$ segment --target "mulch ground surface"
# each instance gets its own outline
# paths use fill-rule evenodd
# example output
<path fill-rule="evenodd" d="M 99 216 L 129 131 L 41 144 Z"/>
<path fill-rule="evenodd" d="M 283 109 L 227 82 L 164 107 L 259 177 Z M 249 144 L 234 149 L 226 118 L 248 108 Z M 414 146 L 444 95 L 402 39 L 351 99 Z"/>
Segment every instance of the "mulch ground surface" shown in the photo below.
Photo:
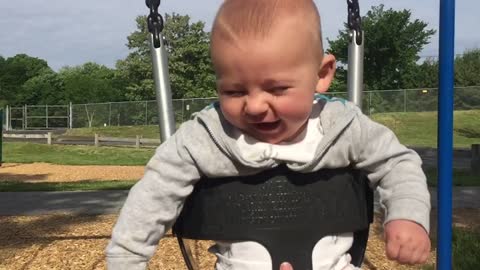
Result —
<path fill-rule="evenodd" d="M 99 215 L 95 216 L 79 215 L 42 215 L 40 216 L 0 216 L 0 269 L 105 269 L 105 261 L 104 250 L 109 240 L 111 231 L 117 217 L 116 215 Z M 401 266 L 387 260 L 384 254 L 384 244 L 382 238 L 381 217 L 377 216 L 375 222 L 371 228 L 369 244 L 367 250 L 365 263 L 362 269 L 376 270 L 399 269 L 421 269 L 421 267 Z M 175 238 L 168 234 L 160 243 L 158 250 L 150 262 L 149 269 L 156 269 L 175 270 L 186 269 Z M 215 257 L 208 253 L 207 248 L 213 243 L 206 241 L 191 241 L 190 245 L 194 256 L 199 263 L 200 269 L 213 269 Z M 479 229 L 480 219 L 480 209 L 459 209 L 455 211 L 454 220 L 457 226 L 474 229 Z M 435 258 L 433 250 L 428 264 L 434 264 Z M 435 225 L 431 234 L 435 236 Z"/>
<path fill-rule="evenodd" d="M 22 216 L 0 216 L 0 270 L 32 269 L 105 269 L 105 259 L 104 250 L 109 241 L 112 228 L 118 215 L 78 215 L 58 214 L 56 215 Z M 31 182 L 77 181 L 91 179 L 99 180 L 130 179 L 139 179 L 143 173 L 143 167 L 115 166 L 64 166 L 41 163 L 33 164 L 3 164 L 0 168 L 0 180 L 11 180 Z M 369 270 L 410 269 L 421 269 L 421 267 L 401 266 L 386 259 L 384 250 L 383 233 L 381 223 L 382 216 L 376 216 L 375 222 L 371 227 L 365 262 L 362 269 Z M 169 233 L 160 243 L 156 253 L 149 264 L 149 269 L 174 270 L 186 269 L 175 238 Z M 480 209 L 454 209 L 454 225 L 473 230 L 480 230 Z M 190 245 L 194 257 L 199 263 L 200 269 L 212 269 L 216 258 L 207 252 L 207 248 L 213 244 L 208 241 L 190 241 Z M 432 226 L 431 237 L 436 235 L 435 213 L 432 213 Z M 432 251 L 428 264 L 433 264 L 435 260 L 435 250 Z"/>
<path fill-rule="evenodd" d="M 0 168 L 0 181 L 6 181 L 33 182 L 72 182 L 90 180 L 133 180 L 140 179 L 144 172 L 144 166 L 80 166 L 60 165 L 44 163 L 33 163 L 29 164 L 13 163 L 4 163 Z"/>

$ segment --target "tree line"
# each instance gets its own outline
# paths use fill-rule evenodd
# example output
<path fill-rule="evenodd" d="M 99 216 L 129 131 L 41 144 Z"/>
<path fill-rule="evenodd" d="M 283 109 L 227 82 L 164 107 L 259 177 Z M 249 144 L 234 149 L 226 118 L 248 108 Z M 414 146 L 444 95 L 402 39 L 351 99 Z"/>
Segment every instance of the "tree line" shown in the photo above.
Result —
<path fill-rule="evenodd" d="M 56 72 L 49 67 L 47 61 L 21 53 L 9 58 L 0 57 L 0 108 L 5 105 L 44 104 L 88 103 L 148 100 L 155 99 L 155 95 L 148 39 L 146 16 L 136 17 L 137 30 L 127 37 L 128 57 L 117 61 L 114 69 L 90 61 L 80 66 L 64 67 Z M 365 41 L 364 88 L 368 90 L 438 87 L 438 62 L 435 58 L 420 62 L 419 54 L 435 33 L 425 22 L 414 18 L 409 10 L 399 10 L 387 9 L 382 5 L 372 7 L 362 19 Z M 209 55 L 209 34 L 205 29 L 205 23 L 201 21 L 192 22 L 189 16 L 174 13 L 165 15 L 165 27 L 163 32 L 167 41 L 166 46 L 169 56 L 169 70 L 173 98 L 211 97 L 215 95 L 215 77 Z M 472 49 L 455 58 L 455 85 L 460 86 L 480 86 L 480 49 Z M 336 78 L 330 90 L 331 92 L 346 91 L 346 72 L 349 38 L 347 24 L 340 30 L 337 37 L 328 41 L 327 52 L 335 55 L 338 61 Z"/>

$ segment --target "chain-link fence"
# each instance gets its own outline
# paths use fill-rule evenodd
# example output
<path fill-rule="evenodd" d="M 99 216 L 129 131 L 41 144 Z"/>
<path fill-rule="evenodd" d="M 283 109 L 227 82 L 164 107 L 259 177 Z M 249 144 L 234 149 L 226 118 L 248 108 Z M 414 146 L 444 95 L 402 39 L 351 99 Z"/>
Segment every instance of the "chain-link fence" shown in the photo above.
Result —
<path fill-rule="evenodd" d="M 13 129 L 39 129 L 92 127 L 111 126 L 158 125 L 158 114 L 156 101 L 130 101 L 128 102 L 117 102 L 63 105 L 26 105 L 22 107 L 7 107 L 6 113 L 10 116 L 5 121 Z M 374 91 L 364 91 L 362 109 L 367 114 L 394 112 L 410 112 L 437 111 L 438 97 L 438 89 L 427 88 L 429 89 L 409 89 Z M 193 113 L 198 112 L 218 99 L 216 98 L 194 98 L 192 99 L 179 99 L 173 100 L 173 107 L 177 124 L 181 123 L 189 119 Z M 480 86 L 472 87 L 456 87 L 454 93 L 454 110 L 465 110 L 480 109 Z M 324 93 L 331 96 L 348 99 L 348 92 Z"/>
<path fill-rule="evenodd" d="M 365 91 L 363 98 L 362 110 L 367 114 L 394 112 L 415 112 L 438 111 L 438 88 L 427 88 L 425 89 L 407 89 L 397 90 L 375 91 Z M 467 110 L 480 109 L 480 86 L 475 86 L 473 87 L 456 87 L 454 90 L 454 110 Z"/>
<path fill-rule="evenodd" d="M 72 125 L 74 128 L 81 127 L 88 127 L 109 126 L 113 125 L 117 126 L 140 125 L 154 125 L 158 124 L 158 113 L 156 101 L 136 101 L 134 102 L 118 102 L 87 104 L 76 104 L 72 105 Z M 176 123 L 181 123 L 189 119 L 192 114 L 201 110 L 218 99 L 216 98 L 195 98 L 193 99 L 177 99 L 172 101 L 175 118 Z"/>
<path fill-rule="evenodd" d="M 42 129 L 65 128 L 69 128 L 69 121 L 70 117 L 69 110 L 69 105 L 27 105 L 20 107 L 5 107 L 6 117 L 6 129 Z"/>

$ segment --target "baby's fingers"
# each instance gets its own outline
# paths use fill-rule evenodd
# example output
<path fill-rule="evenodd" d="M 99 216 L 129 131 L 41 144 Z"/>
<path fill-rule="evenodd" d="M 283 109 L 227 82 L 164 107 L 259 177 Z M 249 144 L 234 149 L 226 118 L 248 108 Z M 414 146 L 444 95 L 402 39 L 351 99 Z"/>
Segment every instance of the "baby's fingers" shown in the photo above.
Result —
<path fill-rule="evenodd" d="M 285 262 L 281 264 L 280 269 L 281 270 L 293 270 L 293 268 L 289 263 Z"/>
<path fill-rule="evenodd" d="M 397 260 L 399 255 L 400 250 L 400 246 L 397 242 L 393 241 L 387 241 L 386 246 L 386 254 L 388 259 L 393 260 Z"/>
<path fill-rule="evenodd" d="M 430 242 L 429 242 L 424 245 L 423 246 L 417 253 L 419 255 L 415 263 L 418 264 L 422 264 L 426 262 L 430 254 L 430 248 L 431 250 Z"/>
<path fill-rule="evenodd" d="M 402 264 L 414 264 L 416 259 L 415 257 L 417 256 L 416 252 L 417 251 L 406 245 L 402 245 L 398 253 L 397 261 Z"/>
<path fill-rule="evenodd" d="M 411 242 L 409 243 L 405 243 L 401 244 L 401 242 L 395 240 L 387 242 L 386 249 L 387 256 L 390 260 L 394 260 L 402 264 L 418 264 L 425 263 L 428 258 L 430 250 L 430 246 L 419 243 L 415 244 Z"/>
<path fill-rule="evenodd" d="M 425 250 L 425 251 L 421 256 L 418 263 L 422 264 L 426 262 L 428 260 L 430 253 L 430 248 L 427 249 L 429 250 Z"/>

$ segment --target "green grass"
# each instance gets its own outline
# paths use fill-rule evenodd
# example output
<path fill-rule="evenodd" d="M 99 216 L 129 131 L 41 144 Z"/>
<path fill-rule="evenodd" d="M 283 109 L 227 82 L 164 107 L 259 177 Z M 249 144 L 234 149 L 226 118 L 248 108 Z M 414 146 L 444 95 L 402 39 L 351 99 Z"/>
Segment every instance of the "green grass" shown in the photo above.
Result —
<path fill-rule="evenodd" d="M 453 265 L 452 269 L 459 270 L 473 270 L 480 269 L 480 257 L 479 253 L 480 247 L 480 230 L 472 230 L 456 227 L 454 227 L 453 230 L 452 249 L 452 253 Z M 432 265 L 426 265 L 422 267 L 422 270 L 434 270 L 436 266 Z M 432 246 L 436 246 L 436 242 L 435 239 L 432 239 Z"/>
<path fill-rule="evenodd" d="M 80 136 L 93 137 L 95 133 L 99 134 L 101 136 L 112 137 L 135 138 L 137 134 L 144 137 L 142 138 L 158 139 L 160 138 L 159 131 L 159 126 L 155 125 L 150 125 L 148 126 L 109 126 L 105 127 L 85 128 L 77 128 L 68 130 L 64 135 L 69 136 Z"/>
<path fill-rule="evenodd" d="M 58 182 L 52 183 L 48 182 L 36 183 L 29 183 L 14 181 L 0 181 L 0 192 L 14 192 L 37 191 L 74 191 L 107 190 L 128 190 L 138 181 L 134 180 L 130 180 L 126 181 L 122 180 L 100 181 L 94 181 L 88 180 L 90 181 L 66 182 Z"/>
<path fill-rule="evenodd" d="M 52 145 L 29 143 L 4 143 L 3 148 L 3 162 L 8 163 L 25 163 L 42 162 L 65 165 L 145 165 L 154 153 L 154 149 L 138 149 L 132 148 L 110 147 L 76 146 Z"/>
<path fill-rule="evenodd" d="M 452 251 L 453 259 L 453 269 L 465 270 L 476 269 L 480 269 L 480 231 L 471 231 L 464 229 L 458 228 L 454 228 L 453 233 Z"/>
<path fill-rule="evenodd" d="M 454 169 L 453 174 L 453 185 L 456 186 L 480 186 L 480 177 L 472 172 L 468 170 L 464 170 Z M 427 177 L 427 182 L 430 187 L 436 187 L 438 182 L 438 177 L 437 170 L 435 169 L 430 169 L 425 172 Z"/>
<path fill-rule="evenodd" d="M 397 135 L 402 143 L 411 146 L 416 146 L 437 147 L 437 112 L 408 112 L 406 113 L 379 113 L 371 116 L 371 118 L 385 125 L 394 131 Z M 467 111 L 454 111 L 454 147 L 469 147 L 473 143 L 480 143 L 480 110 L 471 110 Z M 93 128 L 81 128 L 69 130 L 65 135 L 72 136 L 82 136 L 93 137 L 95 133 L 105 136 L 135 138 L 136 135 L 140 135 L 146 138 L 159 138 L 159 127 L 155 125 L 149 126 L 113 126 Z"/>
<path fill-rule="evenodd" d="M 408 113 L 382 113 L 371 115 L 372 119 L 385 125 L 393 130 L 403 144 L 411 146 L 416 146 L 437 147 L 437 112 L 418 112 L 416 113 L 410 112 Z M 453 138 L 455 147 L 465 147 L 469 148 L 473 143 L 480 143 L 480 110 L 472 110 L 468 111 L 454 111 L 454 131 Z"/>

